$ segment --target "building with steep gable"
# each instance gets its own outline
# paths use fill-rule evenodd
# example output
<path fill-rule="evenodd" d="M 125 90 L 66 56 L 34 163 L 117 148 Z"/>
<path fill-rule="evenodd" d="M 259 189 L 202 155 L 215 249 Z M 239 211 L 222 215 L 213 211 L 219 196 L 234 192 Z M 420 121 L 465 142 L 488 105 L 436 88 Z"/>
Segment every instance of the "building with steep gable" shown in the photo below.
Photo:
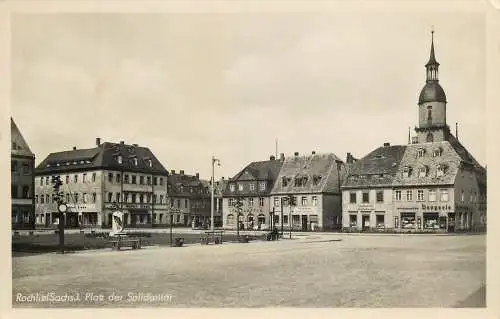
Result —
<path fill-rule="evenodd" d="M 34 155 L 13 119 L 11 117 L 11 226 L 13 230 L 22 229 L 33 229 L 35 222 L 34 181 L 35 155 Z"/>
<path fill-rule="evenodd" d="M 347 230 L 388 230 L 402 232 L 412 232 L 416 231 L 429 232 L 441 231 L 445 232 L 482 230 L 486 229 L 486 169 L 482 167 L 451 132 L 446 120 L 447 99 L 444 91 L 440 84 L 438 75 L 439 65 L 435 56 L 433 33 L 432 34 L 430 57 L 426 66 L 426 83 L 420 92 L 418 103 L 419 125 L 415 128 L 416 136 L 409 138 L 409 145 L 391 146 L 387 143 L 358 161 L 353 165 L 343 186 L 343 228 Z"/>

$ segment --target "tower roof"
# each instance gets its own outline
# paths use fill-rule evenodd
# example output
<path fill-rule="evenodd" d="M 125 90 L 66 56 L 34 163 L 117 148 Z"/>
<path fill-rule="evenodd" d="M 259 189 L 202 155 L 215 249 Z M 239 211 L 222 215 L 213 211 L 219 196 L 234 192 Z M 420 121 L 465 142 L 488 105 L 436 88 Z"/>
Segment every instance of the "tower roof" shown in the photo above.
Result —
<path fill-rule="evenodd" d="M 429 60 L 426 65 L 426 67 L 432 65 L 438 65 L 440 64 L 436 61 L 434 48 L 433 37 L 434 30 L 432 30 L 431 33 L 431 45 L 430 56 Z"/>
<path fill-rule="evenodd" d="M 442 102 L 446 103 L 447 102 L 445 93 L 443 89 L 439 83 L 437 82 L 427 82 L 420 92 L 418 104 L 421 104 L 427 102 Z"/>

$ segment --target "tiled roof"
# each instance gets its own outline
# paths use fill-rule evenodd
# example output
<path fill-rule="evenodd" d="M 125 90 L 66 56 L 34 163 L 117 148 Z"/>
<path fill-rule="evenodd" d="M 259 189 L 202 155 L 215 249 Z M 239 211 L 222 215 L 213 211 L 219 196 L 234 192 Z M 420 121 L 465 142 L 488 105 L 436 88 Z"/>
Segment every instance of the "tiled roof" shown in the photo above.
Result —
<path fill-rule="evenodd" d="M 281 167 L 283 163 L 281 160 L 269 160 L 263 161 L 253 162 L 248 165 L 242 170 L 232 178 L 227 183 L 224 193 L 225 196 L 248 196 L 253 195 L 257 196 L 269 193 L 273 186 L 279 173 Z M 234 192 L 230 192 L 229 188 L 230 182 L 237 182 L 240 181 L 257 181 L 255 182 L 263 181 L 267 182 L 266 185 L 266 191 L 260 192 L 258 186 L 255 187 L 255 191 L 251 191 L 247 190 L 242 192 L 238 191 Z"/>
<path fill-rule="evenodd" d="M 204 182 L 194 175 L 180 174 L 171 173 L 167 179 L 167 183 L 169 186 L 169 196 L 178 197 L 203 197 L 208 196 Z M 200 189 L 205 190 L 205 192 L 200 194 Z M 190 192 L 192 188 L 193 192 Z"/>
<path fill-rule="evenodd" d="M 404 145 L 396 145 L 392 146 L 386 146 L 380 147 L 370 153 L 361 159 L 352 164 L 349 168 L 349 172 L 346 180 L 343 185 L 343 187 L 350 188 L 372 186 L 390 186 L 396 173 L 397 173 L 400 162 L 405 152 L 406 146 Z"/>
<path fill-rule="evenodd" d="M 318 154 L 303 156 L 296 156 L 285 159 L 277 179 L 271 193 L 272 194 L 315 193 L 328 192 L 337 192 L 339 179 L 337 168 L 337 162 L 343 162 L 334 154 L 331 153 L 327 154 Z M 302 185 L 296 185 L 295 180 L 302 182 Z M 342 166 L 341 170 L 345 171 L 345 168 Z"/>
<path fill-rule="evenodd" d="M 11 155 L 26 156 L 33 157 L 34 155 L 30 149 L 26 141 L 22 135 L 19 129 L 11 117 Z"/>
<path fill-rule="evenodd" d="M 80 149 L 49 154 L 36 168 L 36 174 L 48 174 L 69 171 L 79 171 L 93 169 L 102 169 L 119 170 L 149 174 L 157 174 L 168 175 L 167 171 L 150 150 L 149 148 L 145 147 L 123 144 L 105 142 L 94 148 L 90 149 Z M 118 155 L 122 156 L 122 164 L 118 164 L 117 157 Z M 134 162 L 134 158 L 137 158 L 137 166 Z M 147 163 L 151 159 L 151 167 Z"/>

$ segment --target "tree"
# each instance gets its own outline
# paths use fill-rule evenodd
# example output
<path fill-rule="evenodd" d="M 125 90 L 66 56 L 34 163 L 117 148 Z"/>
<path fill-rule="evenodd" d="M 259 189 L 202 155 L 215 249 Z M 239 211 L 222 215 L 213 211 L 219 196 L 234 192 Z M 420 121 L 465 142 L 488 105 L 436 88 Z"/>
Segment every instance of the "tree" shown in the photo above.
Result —
<path fill-rule="evenodd" d="M 236 213 L 237 232 L 237 238 L 239 242 L 239 230 L 240 222 L 239 217 L 242 211 L 243 203 L 241 199 L 242 198 L 236 198 L 234 202 L 233 201 L 233 206 L 234 210 Z"/>

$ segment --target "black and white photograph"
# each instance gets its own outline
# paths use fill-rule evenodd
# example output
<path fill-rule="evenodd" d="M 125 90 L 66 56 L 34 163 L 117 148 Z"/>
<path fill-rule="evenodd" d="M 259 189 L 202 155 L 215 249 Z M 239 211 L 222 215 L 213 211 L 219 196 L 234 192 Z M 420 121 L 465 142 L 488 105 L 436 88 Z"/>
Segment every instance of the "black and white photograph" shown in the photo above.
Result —
<path fill-rule="evenodd" d="M 8 14 L 7 49 L 8 106 L 4 115 L 11 128 L 1 133 L 10 152 L 10 197 L 5 201 L 11 208 L 9 256 L 12 310 L 34 309 L 151 308 L 257 309 L 386 308 L 465 308 L 484 312 L 487 308 L 487 238 L 495 228 L 487 203 L 496 195 L 488 184 L 492 150 L 486 140 L 492 115 L 488 110 L 488 2 L 456 1 L 359 2 L 335 1 L 289 2 L 284 1 L 184 2 L 165 1 L 163 11 L 138 1 L 128 10 L 119 9 L 119 1 L 103 1 L 80 11 L 66 4 L 59 11 L 39 4 L 35 7 L 13 6 Z M 87 1 L 74 1 L 75 8 Z"/>

